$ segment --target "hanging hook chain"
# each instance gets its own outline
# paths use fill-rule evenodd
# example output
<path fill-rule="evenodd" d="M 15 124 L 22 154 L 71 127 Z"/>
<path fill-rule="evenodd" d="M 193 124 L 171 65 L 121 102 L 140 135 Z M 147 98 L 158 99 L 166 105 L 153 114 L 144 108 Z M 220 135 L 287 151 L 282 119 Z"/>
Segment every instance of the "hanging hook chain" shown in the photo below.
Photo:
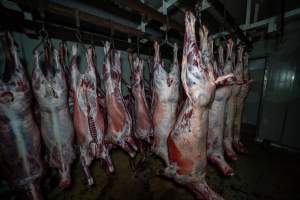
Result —
<path fill-rule="evenodd" d="M 115 47 L 114 40 L 113 35 L 114 37 L 114 29 L 111 28 L 110 31 L 110 41 L 112 45 L 113 50 Z"/>
<path fill-rule="evenodd" d="M 77 40 L 81 43 L 82 43 L 81 37 L 82 38 L 80 31 L 81 30 L 77 30 L 75 33 L 75 36 Z"/>
<path fill-rule="evenodd" d="M 138 36 L 137 38 L 137 53 L 139 57 L 140 55 L 140 47 L 139 42 L 140 38 Z"/>
<path fill-rule="evenodd" d="M 77 29 L 75 33 L 75 36 L 78 41 L 80 46 L 82 49 L 82 50 L 86 52 L 87 50 L 82 41 L 82 37 L 80 29 L 80 21 L 79 10 L 77 9 L 75 9 L 75 21 Z"/>
<path fill-rule="evenodd" d="M 166 25 L 165 38 L 166 42 L 168 42 L 168 31 L 169 23 L 168 25 L 169 21 L 167 13 L 166 15 Z"/>
<path fill-rule="evenodd" d="M 43 21 L 42 26 L 42 27 L 39 31 L 39 36 L 42 37 L 43 40 L 47 40 L 48 38 L 48 33 L 45 27 L 45 23 Z"/>
<path fill-rule="evenodd" d="M 166 11 L 166 15 L 165 13 L 166 17 L 165 32 L 165 36 L 164 40 L 162 44 L 166 44 L 172 47 L 173 47 L 173 44 L 170 43 L 168 39 L 168 35 L 169 25 L 169 18 Z"/>
<path fill-rule="evenodd" d="M 203 0 L 198 0 L 197 5 L 196 3 L 195 9 L 196 15 L 199 21 L 200 27 L 202 23 L 201 20 L 201 13 L 203 2 Z"/>
<path fill-rule="evenodd" d="M 76 33 L 75 31 L 75 36 L 80 43 L 82 42 L 81 37 L 82 39 L 80 31 L 80 23 L 79 10 L 77 9 L 75 9 L 75 21 L 77 29 Z"/>

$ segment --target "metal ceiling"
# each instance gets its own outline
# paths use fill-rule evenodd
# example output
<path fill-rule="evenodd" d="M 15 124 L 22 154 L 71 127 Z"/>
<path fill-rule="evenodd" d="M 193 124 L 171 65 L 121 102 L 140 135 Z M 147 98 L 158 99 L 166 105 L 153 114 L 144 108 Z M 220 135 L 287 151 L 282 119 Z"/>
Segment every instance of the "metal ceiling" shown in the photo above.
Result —
<path fill-rule="evenodd" d="M 80 11 L 82 19 L 80 30 L 94 32 L 98 34 L 102 34 L 106 37 L 113 37 L 117 40 L 121 40 L 125 43 L 121 48 L 130 48 L 139 41 L 146 49 L 152 46 L 153 40 L 163 40 L 166 28 L 165 24 L 168 22 L 168 33 L 170 41 L 182 44 L 184 29 L 184 13 L 186 9 L 195 10 L 195 4 L 199 1 L 195 0 L 103 0 L 99 1 L 95 0 L 87 0 L 83 1 L 79 0 L 11 0 L 19 4 L 23 12 L 23 17 L 15 18 L 16 21 L 24 21 L 30 24 L 45 20 L 48 24 L 53 24 L 65 25 L 72 28 L 76 28 L 75 15 L 76 10 Z M 236 36 L 249 46 L 250 42 L 241 29 L 246 30 L 254 24 L 259 22 L 263 18 L 276 15 L 282 15 L 282 8 L 278 9 L 284 0 L 217 0 L 208 0 L 210 6 L 202 12 L 202 22 L 207 25 L 212 34 L 225 31 L 229 32 L 232 36 Z M 300 7 L 300 2 L 296 0 L 285 1 L 284 11 L 292 10 L 296 7 Z M 27 14 L 32 14 L 33 21 L 24 18 L 24 12 Z M 6 0 L 1 2 L 2 5 L 10 1 Z M 247 10 L 249 14 L 247 22 L 246 17 Z M 43 11 L 46 16 L 43 19 Z M 57 29 L 51 31 L 54 33 Z M 35 24 L 38 28 L 40 25 Z M 58 35 L 58 33 L 53 34 Z"/>

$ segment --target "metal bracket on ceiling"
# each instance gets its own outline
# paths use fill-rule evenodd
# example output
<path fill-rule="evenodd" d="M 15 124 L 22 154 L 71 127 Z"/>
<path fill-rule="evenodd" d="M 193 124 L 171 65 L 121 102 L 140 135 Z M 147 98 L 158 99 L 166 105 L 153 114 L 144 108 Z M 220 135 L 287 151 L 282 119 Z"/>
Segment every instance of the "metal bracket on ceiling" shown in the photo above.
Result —
<path fill-rule="evenodd" d="M 277 16 L 275 16 L 262 20 L 258 21 L 247 25 L 247 24 L 240 25 L 240 28 L 245 31 L 248 30 L 257 28 L 267 26 L 267 31 L 269 32 L 273 32 L 277 30 L 277 27 L 276 22 L 278 18 Z M 300 15 L 300 8 L 298 8 L 293 10 L 285 12 L 284 17 L 287 18 L 288 18 Z"/>
<path fill-rule="evenodd" d="M 164 14 L 167 18 L 168 17 L 167 12 L 168 12 L 168 8 L 174 4 L 174 2 L 175 4 L 177 0 L 170 1 L 162 0 L 162 5 L 158 10 L 158 11 L 163 13 L 163 16 Z M 167 32 L 168 30 L 168 24 L 164 24 L 164 25 L 160 27 L 160 29 Z M 167 21 L 168 23 L 168 18 Z"/>
<path fill-rule="evenodd" d="M 206 0 L 198 0 L 197 4 L 195 5 L 195 9 L 196 15 L 199 21 L 200 26 L 202 24 L 201 19 L 201 13 L 205 10 L 211 7 L 211 4 Z"/>
<path fill-rule="evenodd" d="M 140 25 L 139 28 L 142 32 L 145 32 L 145 30 L 147 23 L 142 20 Z"/>
<path fill-rule="evenodd" d="M 198 0 L 197 5 L 196 3 L 195 9 L 197 12 L 201 12 L 211 7 L 212 6 L 211 3 L 208 2 L 208 0 Z"/>
<path fill-rule="evenodd" d="M 11 1 L 5 0 L 0 0 L 0 4 L 6 8 L 10 9 L 11 10 L 22 12 L 22 10 L 18 4 L 19 3 Z"/>
<path fill-rule="evenodd" d="M 268 29 L 267 27 L 268 33 L 273 32 L 277 30 L 276 18 L 271 18 L 268 23 Z"/>
<path fill-rule="evenodd" d="M 223 37 L 229 34 L 227 31 L 223 31 L 225 32 L 220 32 L 213 35 L 212 38 L 214 39 L 218 38 Z"/>
<path fill-rule="evenodd" d="M 145 30 L 146 26 L 148 23 L 149 22 L 141 21 L 141 23 L 137 28 L 137 29 L 143 31 L 144 32 L 146 32 L 142 30 Z"/>
<path fill-rule="evenodd" d="M 207 0 L 203 0 L 202 3 L 201 11 L 203 11 L 211 7 L 211 5 Z"/>
<path fill-rule="evenodd" d="M 251 0 L 247 0 L 246 16 L 246 19 L 245 24 L 248 25 L 250 24 L 251 11 L 252 1 Z"/>
<path fill-rule="evenodd" d="M 32 14 L 29 12 L 23 12 L 24 14 L 24 19 L 27 20 L 32 21 L 33 19 Z"/>
<path fill-rule="evenodd" d="M 18 4 L 17 3 L 17 2 L 10 1 L 4 0 L 0 0 L 0 4 L 6 8 L 10 9 L 11 10 L 22 12 L 23 12 L 24 16 L 24 19 L 27 20 L 32 21 L 33 19 L 32 14 L 30 12 L 22 11 L 22 10 Z"/>
<path fill-rule="evenodd" d="M 163 15 L 167 15 L 167 12 L 168 8 L 175 4 L 178 1 L 176 0 L 167 0 L 169 1 L 163 0 L 162 6 L 161 6 L 157 9 L 159 12 L 165 14 Z M 136 28 L 138 29 L 142 31 L 143 31 L 143 28 L 147 28 L 146 27 L 148 24 L 148 22 L 144 21 L 142 21 L 140 25 Z M 139 0 L 143 3 L 145 3 L 145 1 L 143 0 Z M 164 30 L 165 30 L 164 26 L 162 26 L 161 29 Z"/>
<path fill-rule="evenodd" d="M 163 0 L 163 5 L 157 10 L 160 12 L 164 14 L 165 16 L 166 14 L 164 13 L 167 13 L 167 9 L 173 5 L 178 1 L 176 0 L 167 0 L 169 1 Z"/>
<path fill-rule="evenodd" d="M 273 32 L 277 30 L 277 26 L 276 22 L 277 18 L 278 17 L 274 16 L 263 20 L 252 23 L 247 25 L 247 24 L 240 25 L 240 28 L 245 32 L 248 30 L 257 28 L 266 26 L 267 27 L 267 31 L 268 33 Z M 287 12 L 286 11 L 284 17 L 287 18 L 288 18 L 300 15 L 300 8 L 299 8 Z M 214 39 L 220 37 L 225 36 L 229 34 L 229 32 L 225 31 L 223 32 L 217 33 L 213 35 L 213 37 Z"/>
<path fill-rule="evenodd" d="M 141 40 L 140 38 L 140 43 L 145 44 L 148 40 L 149 39 L 143 38 Z"/>
<path fill-rule="evenodd" d="M 167 15 L 167 11 L 168 7 L 167 8 L 166 1 L 164 0 L 162 0 L 162 13 L 165 15 Z"/>

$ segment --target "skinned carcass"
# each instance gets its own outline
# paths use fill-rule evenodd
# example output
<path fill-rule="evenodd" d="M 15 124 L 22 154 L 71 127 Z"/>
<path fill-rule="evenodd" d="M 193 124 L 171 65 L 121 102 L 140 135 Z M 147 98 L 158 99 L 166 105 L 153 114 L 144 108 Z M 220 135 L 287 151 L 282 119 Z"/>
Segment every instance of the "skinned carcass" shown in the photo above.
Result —
<path fill-rule="evenodd" d="M 226 161 L 224 157 L 223 141 L 223 137 L 225 121 L 225 106 L 231 93 L 230 87 L 225 84 L 225 85 L 217 87 L 215 92 L 215 96 L 213 101 L 210 106 L 209 111 L 209 121 L 208 130 L 207 147 L 207 151 L 208 159 L 212 164 L 216 165 L 223 175 L 228 176 L 233 176 L 234 174 L 233 170 Z M 225 75 L 224 70 L 224 60 L 223 55 L 224 53 L 223 48 L 220 44 L 218 51 L 219 55 L 219 63 L 216 62 L 213 55 L 213 40 L 211 40 L 210 49 L 211 49 L 210 54 L 211 59 L 212 59 L 216 76 L 220 76 Z"/>
<path fill-rule="evenodd" d="M 69 78 L 71 78 L 68 76 L 70 73 L 68 66 L 68 54 L 67 47 L 66 43 L 62 41 L 59 45 L 59 51 L 58 49 L 59 55 L 59 60 L 65 74 L 65 76 L 68 88 L 68 104 L 71 116 L 73 116 L 74 102 L 73 95 L 70 89 L 70 82 Z"/>
<path fill-rule="evenodd" d="M 75 157 L 73 146 L 74 134 L 74 130 L 68 105 L 68 88 L 64 70 L 59 61 L 58 51 L 54 50 L 54 63 L 46 63 L 51 61 L 49 60 L 45 60 L 45 65 L 49 67 L 53 68 L 54 74 L 47 70 L 47 74 L 43 74 L 40 64 L 40 59 L 38 50 L 35 53 L 35 66 L 32 73 L 32 86 L 39 108 L 41 123 L 41 132 L 43 141 L 46 145 L 47 155 L 50 166 L 57 168 L 60 174 L 61 178 L 59 185 L 61 188 L 65 188 L 69 186 L 71 182 L 71 165 Z M 45 58 L 50 56 L 45 51 Z"/>
<path fill-rule="evenodd" d="M 0 79 L 0 177 L 7 181 L 11 187 L 25 189 L 30 199 L 39 200 L 43 198 L 40 192 L 40 182 L 44 169 L 41 158 L 41 138 L 39 129 L 35 121 L 33 112 L 31 88 L 24 69 L 17 54 L 17 50 L 10 35 L 8 34 L 5 46 L 6 50 L 4 51 L 6 55 L 5 71 L 2 79 Z"/>
<path fill-rule="evenodd" d="M 132 119 L 132 134 L 142 156 L 137 164 L 131 161 L 132 167 L 136 170 L 146 161 L 148 149 L 147 146 L 151 144 L 153 137 L 153 130 L 152 119 L 147 99 L 146 99 L 144 83 L 143 74 L 144 61 L 135 55 L 134 56 L 130 53 L 128 53 L 128 58 L 131 71 L 131 81 L 130 94 L 124 97 L 124 99 L 129 112 Z"/>
<path fill-rule="evenodd" d="M 109 42 L 106 42 L 104 48 L 105 58 L 103 70 L 104 70 L 104 75 L 106 94 L 106 103 L 108 123 L 106 139 L 106 142 L 120 147 L 125 151 L 132 157 L 134 157 L 135 153 L 138 149 L 133 139 L 131 134 L 132 126 L 132 120 L 130 114 L 126 108 L 124 100 L 121 91 L 121 57 L 120 51 L 113 53 Z"/>
<path fill-rule="evenodd" d="M 176 120 L 176 113 L 178 105 L 179 97 L 179 66 L 177 56 L 178 47 L 174 44 L 174 53 L 173 66 L 170 73 L 166 72 L 163 66 L 163 63 L 160 57 L 159 44 L 155 41 L 154 46 L 155 51 L 153 72 L 152 101 L 151 109 L 152 109 L 153 124 L 154 128 L 152 150 L 154 153 L 164 160 L 166 164 L 169 164 L 169 159 L 167 145 L 167 139 L 169 134 L 173 127 Z"/>
<path fill-rule="evenodd" d="M 242 116 L 245 100 L 249 92 L 250 86 L 251 81 L 250 80 L 248 68 L 248 54 L 246 51 L 243 57 L 241 59 L 242 55 L 239 55 L 239 61 L 237 62 L 242 62 L 243 58 L 243 61 L 242 66 L 243 64 L 242 78 L 240 75 L 240 80 L 243 84 L 240 87 L 240 92 L 238 96 L 237 95 L 236 113 L 234 121 L 233 144 L 234 148 L 240 153 L 247 153 L 247 150 L 245 146 L 241 141 L 240 134 L 241 126 Z"/>
<path fill-rule="evenodd" d="M 105 143 L 105 120 L 100 108 L 100 99 L 97 88 L 98 77 L 96 74 L 96 67 L 93 61 L 93 49 L 89 48 L 86 54 L 87 66 L 83 74 L 80 72 L 77 65 L 77 47 L 73 44 L 72 50 L 71 73 L 71 90 L 73 94 L 74 102 L 74 111 L 73 118 L 74 126 L 80 149 L 80 160 L 84 170 L 89 186 L 94 182 L 89 169 L 91 162 L 96 158 L 101 158 L 107 165 L 110 172 L 114 171 L 111 159 L 109 155 L 109 151 L 108 147 Z"/>
<path fill-rule="evenodd" d="M 136 139 L 140 141 L 143 141 L 149 144 L 151 143 L 151 139 L 153 136 L 153 128 L 152 121 L 148 104 L 146 100 L 145 93 L 143 77 L 143 73 L 144 61 L 142 60 L 137 57 L 132 61 L 134 62 L 130 61 L 132 63 L 131 68 L 132 73 L 131 76 L 131 91 L 134 98 L 134 111 L 131 115 L 131 117 L 135 119 L 133 119 L 134 123 L 133 124 L 133 134 Z M 129 56 L 129 60 L 133 60 L 131 56 Z"/>
<path fill-rule="evenodd" d="M 234 118 L 236 111 L 236 96 L 239 92 L 239 88 L 234 86 L 236 84 L 232 79 L 230 82 L 230 95 L 226 105 L 225 106 L 225 121 L 224 138 L 223 142 L 224 152 L 227 157 L 232 160 L 237 160 L 237 156 L 236 153 L 233 148 L 233 128 Z M 235 55 L 232 51 L 233 46 L 233 42 L 230 38 L 227 42 L 227 49 L 226 60 L 224 68 L 224 72 L 227 73 L 232 73 L 233 71 L 233 67 L 235 59 Z"/>
<path fill-rule="evenodd" d="M 206 149 L 207 141 L 208 117 L 208 106 L 212 99 L 217 84 L 233 75 L 222 76 L 215 79 L 213 75 L 213 69 L 209 62 L 207 55 L 202 55 L 198 48 L 196 41 L 195 28 L 195 18 L 191 12 L 187 11 L 185 15 L 185 33 L 181 77 L 184 90 L 187 96 L 187 98 L 174 126 L 168 137 L 167 143 L 169 159 L 169 163 L 166 169 L 160 171 L 161 174 L 176 181 L 176 182 L 185 186 L 192 191 L 193 191 L 198 199 L 205 199 L 212 200 L 223 199 L 218 195 L 206 184 L 205 178 L 207 159 Z"/>

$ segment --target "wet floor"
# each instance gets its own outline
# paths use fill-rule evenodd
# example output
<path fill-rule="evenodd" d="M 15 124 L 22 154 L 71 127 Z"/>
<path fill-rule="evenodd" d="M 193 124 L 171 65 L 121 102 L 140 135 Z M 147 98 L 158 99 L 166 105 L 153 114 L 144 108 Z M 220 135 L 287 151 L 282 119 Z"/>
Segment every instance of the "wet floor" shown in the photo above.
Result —
<path fill-rule="evenodd" d="M 300 178 L 300 157 L 294 153 L 289 153 L 276 149 L 252 143 L 250 143 L 249 154 L 239 156 L 239 160 L 234 162 L 229 162 L 235 171 L 236 176 L 228 178 L 223 177 L 209 164 L 206 178 L 209 185 L 227 200 L 252 200 L 256 199 L 267 200 L 289 200 L 300 199 L 300 191 L 298 181 Z M 157 176 L 156 170 L 162 168 L 163 164 L 159 160 L 154 157 L 149 158 L 144 169 L 134 173 L 130 167 L 129 158 L 125 153 L 116 150 L 112 155 L 116 169 L 116 174 L 108 175 L 102 168 L 99 161 L 95 161 L 91 167 L 95 182 L 94 186 L 87 188 L 86 181 L 80 165 L 76 163 L 73 168 L 73 180 L 72 187 L 64 191 L 50 185 L 56 185 L 55 180 L 44 185 L 49 191 L 43 193 L 47 200 L 94 200 L 98 199 L 105 200 L 137 200 L 141 199 L 146 200 L 164 200 L 168 199 L 177 200 L 193 200 L 194 198 L 188 191 L 168 180 Z M 10 192 L 2 193 L 0 195 L 0 199 L 20 199 L 15 195 Z"/>

